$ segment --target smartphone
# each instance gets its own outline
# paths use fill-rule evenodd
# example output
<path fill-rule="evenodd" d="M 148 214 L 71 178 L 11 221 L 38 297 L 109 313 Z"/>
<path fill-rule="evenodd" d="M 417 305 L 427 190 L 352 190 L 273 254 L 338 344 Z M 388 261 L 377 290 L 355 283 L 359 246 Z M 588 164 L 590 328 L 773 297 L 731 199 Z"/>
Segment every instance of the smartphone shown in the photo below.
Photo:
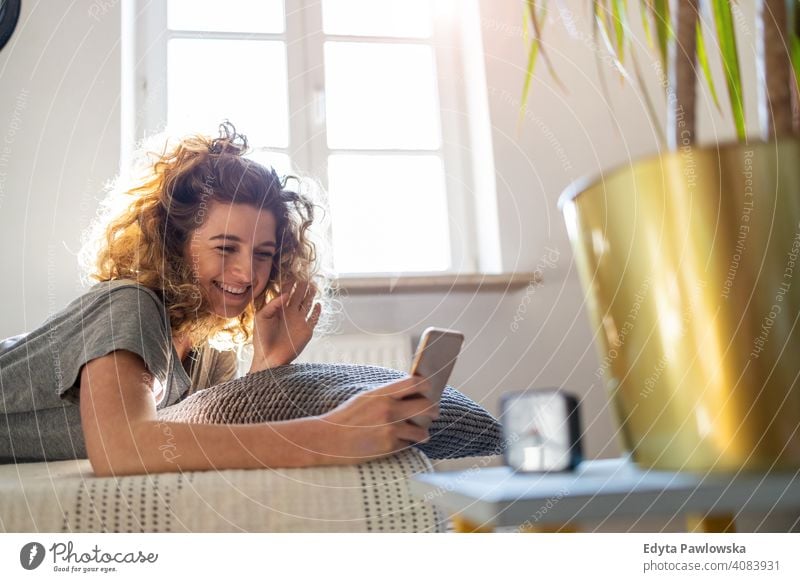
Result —
<path fill-rule="evenodd" d="M 464 340 L 464 336 L 461 332 L 433 327 L 428 327 L 423 332 L 412 362 L 410 373 L 428 378 L 432 390 L 431 399 L 438 401 L 441 397 L 455 364 Z"/>

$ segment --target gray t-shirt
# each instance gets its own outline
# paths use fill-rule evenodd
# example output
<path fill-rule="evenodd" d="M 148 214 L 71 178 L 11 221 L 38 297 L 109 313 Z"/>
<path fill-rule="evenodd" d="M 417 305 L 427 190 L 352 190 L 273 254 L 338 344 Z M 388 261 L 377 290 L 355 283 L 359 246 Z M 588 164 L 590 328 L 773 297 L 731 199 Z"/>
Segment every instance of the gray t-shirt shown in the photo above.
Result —
<path fill-rule="evenodd" d="M 191 388 L 191 380 L 173 347 L 171 330 L 165 308 L 157 293 L 130 280 L 118 280 L 97 284 L 35 330 L 0 343 L 0 462 L 58 460 L 87 457 L 80 420 L 78 401 L 81 368 L 85 363 L 116 350 L 127 350 L 139 355 L 149 370 L 164 388 L 164 396 L 157 404 L 157 409 L 176 404 Z"/>

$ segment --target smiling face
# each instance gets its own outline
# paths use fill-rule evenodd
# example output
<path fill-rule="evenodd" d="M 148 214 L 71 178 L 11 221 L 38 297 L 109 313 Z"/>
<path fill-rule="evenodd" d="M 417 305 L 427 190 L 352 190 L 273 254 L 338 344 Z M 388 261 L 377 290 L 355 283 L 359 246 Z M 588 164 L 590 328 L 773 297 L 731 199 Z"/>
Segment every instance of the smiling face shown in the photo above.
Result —
<path fill-rule="evenodd" d="M 276 220 L 272 212 L 258 209 L 248 204 L 228 204 L 212 202 L 206 213 L 204 223 L 191 233 L 185 249 L 185 259 L 191 267 L 197 282 L 203 290 L 211 305 L 210 310 L 221 317 L 232 318 L 239 316 L 252 300 L 265 292 L 276 251 Z"/>

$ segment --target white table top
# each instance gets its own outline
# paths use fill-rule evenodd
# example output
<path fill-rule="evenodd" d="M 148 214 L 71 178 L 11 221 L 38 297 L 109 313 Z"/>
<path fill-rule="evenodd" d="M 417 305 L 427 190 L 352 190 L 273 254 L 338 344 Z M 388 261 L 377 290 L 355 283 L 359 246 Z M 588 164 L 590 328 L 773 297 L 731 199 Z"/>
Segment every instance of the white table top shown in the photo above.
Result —
<path fill-rule="evenodd" d="M 800 472 L 761 474 L 748 473 L 728 474 L 714 474 L 680 473 L 639 469 L 627 459 L 609 459 L 583 462 L 574 472 L 544 474 L 540 473 L 516 473 L 508 467 L 475 468 L 464 471 L 415 475 L 411 483 L 412 492 L 440 507 L 451 514 L 458 514 L 478 524 L 489 524 L 499 527 L 520 525 L 528 521 L 537 524 L 564 524 L 618 517 L 673 516 L 686 513 L 710 513 L 769 512 L 778 509 L 800 509 Z"/>

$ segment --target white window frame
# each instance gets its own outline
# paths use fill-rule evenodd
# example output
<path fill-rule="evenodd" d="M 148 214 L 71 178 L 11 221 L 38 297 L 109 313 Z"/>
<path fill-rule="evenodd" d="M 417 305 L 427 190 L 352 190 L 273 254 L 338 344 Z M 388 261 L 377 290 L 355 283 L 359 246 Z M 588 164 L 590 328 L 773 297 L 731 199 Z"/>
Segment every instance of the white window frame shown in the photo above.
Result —
<path fill-rule="evenodd" d="M 486 260 L 485 249 L 478 248 L 486 237 L 484 225 L 479 229 L 476 207 L 485 203 L 486 193 L 476 193 L 474 172 L 468 170 L 474 163 L 470 121 L 468 112 L 467 79 L 472 78 L 459 56 L 464 51 L 453 51 L 452 47 L 462 46 L 462 19 L 455 14 L 449 28 L 435 17 L 432 38 L 421 39 L 328 35 L 322 34 L 322 6 L 318 0 L 284 0 L 286 27 L 284 33 L 250 33 L 171 31 L 167 29 L 167 3 L 159 0 L 123 0 L 122 16 L 123 46 L 123 127 L 122 164 L 126 162 L 134 143 L 149 135 L 162 131 L 166 123 L 167 105 L 167 41 L 172 38 L 221 38 L 251 40 L 278 40 L 285 43 L 287 56 L 289 115 L 289 148 L 258 148 L 268 151 L 284 153 L 290 157 L 293 168 L 301 175 L 311 175 L 328 191 L 327 161 L 330 154 L 365 153 L 415 155 L 437 155 L 443 161 L 450 237 L 451 268 L 443 272 L 405 273 L 343 273 L 344 277 L 392 275 L 441 275 L 494 271 L 499 256 Z M 372 149 L 366 150 L 333 150 L 328 147 L 324 116 L 324 45 L 325 41 L 338 41 L 421 44 L 434 47 L 437 71 L 442 141 L 439 150 Z M 432 0 L 435 9 L 459 10 L 451 0 Z M 494 223 L 488 231 L 496 233 L 498 227 Z M 300 37 L 304 42 L 287 42 Z"/>

